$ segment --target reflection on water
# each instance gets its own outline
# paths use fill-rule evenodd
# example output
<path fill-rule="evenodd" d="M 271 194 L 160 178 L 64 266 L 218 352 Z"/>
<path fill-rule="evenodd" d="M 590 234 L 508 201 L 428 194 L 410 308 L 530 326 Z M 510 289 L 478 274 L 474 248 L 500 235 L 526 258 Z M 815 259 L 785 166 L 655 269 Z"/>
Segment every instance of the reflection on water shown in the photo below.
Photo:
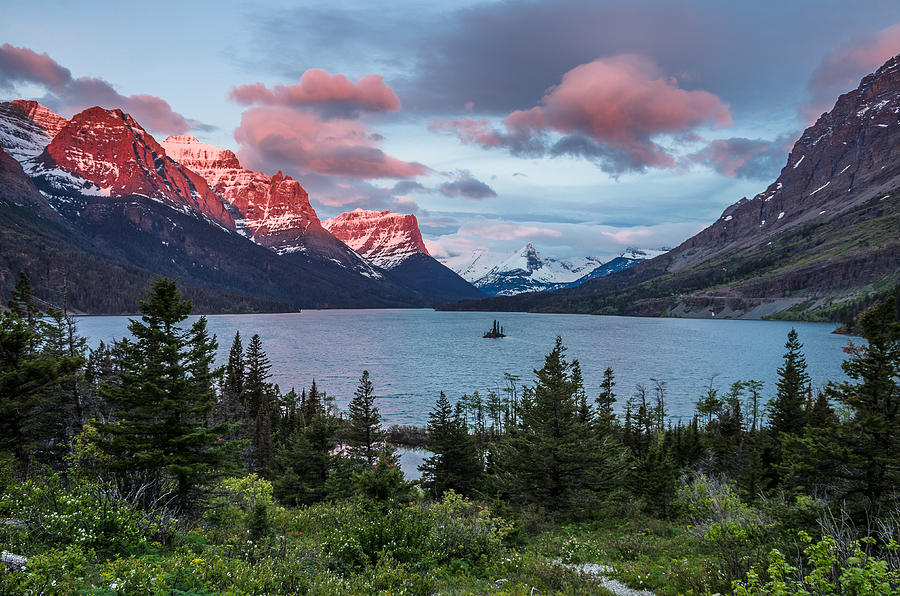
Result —
<path fill-rule="evenodd" d="M 580 360 L 588 395 L 597 396 L 604 368 L 614 368 L 619 411 L 637 383 L 649 384 L 653 377 L 667 382 L 666 404 L 671 417 L 688 417 L 711 377 L 722 393 L 734 379 L 759 379 L 765 382 L 764 394 L 767 398 L 775 392 L 776 371 L 780 363 L 788 330 L 796 326 L 805 351 L 814 386 L 844 377 L 840 367 L 847 338 L 831 334 L 833 324 L 746 321 L 502 313 L 439 312 L 425 309 L 404 310 L 336 310 L 281 314 L 208 316 L 210 331 L 218 335 L 220 363 L 225 361 L 235 331 L 240 331 L 246 345 L 253 333 L 259 333 L 272 364 L 273 379 L 283 391 L 308 386 L 313 379 L 344 408 L 351 398 L 363 368 L 369 370 L 379 399 L 377 403 L 386 424 L 423 424 L 441 390 L 453 401 L 464 393 L 503 391 L 505 372 L 518 376 L 521 383 L 532 384 L 533 369 L 541 367 L 558 334 L 568 348 L 567 357 Z M 92 345 L 127 335 L 127 317 L 83 317 L 78 326 Z M 495 319 L 501 320 L 507 338 L 485 340 L 482 335 Z"/>
<path fill-rule="evenodd" d="M 396 452 L 398 456 L 400 467 L 406 480 L 411 481 L 419 480 L 423 474 L 417 469 L 431 453 L 425 449 L 397 448 Z"/>

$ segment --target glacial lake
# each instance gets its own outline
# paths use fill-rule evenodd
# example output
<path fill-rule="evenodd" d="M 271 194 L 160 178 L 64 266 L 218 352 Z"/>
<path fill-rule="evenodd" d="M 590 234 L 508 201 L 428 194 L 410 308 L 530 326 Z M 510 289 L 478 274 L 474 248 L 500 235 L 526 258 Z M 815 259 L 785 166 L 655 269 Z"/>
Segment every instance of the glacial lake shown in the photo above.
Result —
<path fill-rule="evenodd" d="M 440 312 L 426 309 L 398 310 L 308 310 L 300 313 L 208 316 L 209 328 L 219 339 L 219 361 L 224 364 L 235 332 L 240 331 L 245 347 L 254 333 L 259 333 L 272 365 L 273 379 L 285 393 L 294 386 L 298 392 L 315 378 L 318 387 L 333 397 L 343 410 L 352 397 L 362 370 L 370 371 L 385 424 L 423 424 L 441 390 L 453 401 L 465 393 L 504 390 L 504 372 L 520 376 L 520 384 L 533 384 L 533 369 L 541 367 L 557 336 L 562 336 L 568 358 L 580 360 L 588 396 L 596 397 L 605 367 L 614 369 L 619 411 L 638 382 L 652 388 L 651 377 L 667 382 L 666 405 L 671 419 L 690 418 L 694 405 L 712 379 L 722 394 L 734 380 L 762 379 L 765 399 L 773 395 L 787 334 L 793 325 L 799 333 L 814 387 L 845 378 L 840 367 L 848 337 L 833 334 L 834 324 L 763 321 L 689 319 L 513 313 Z M 92 347 L 127 335 L 128 316 L 92 316 L 78 318 L 78 328 Z M 507 338 L 483 339 L 495 318 L 501 321 Z"/>

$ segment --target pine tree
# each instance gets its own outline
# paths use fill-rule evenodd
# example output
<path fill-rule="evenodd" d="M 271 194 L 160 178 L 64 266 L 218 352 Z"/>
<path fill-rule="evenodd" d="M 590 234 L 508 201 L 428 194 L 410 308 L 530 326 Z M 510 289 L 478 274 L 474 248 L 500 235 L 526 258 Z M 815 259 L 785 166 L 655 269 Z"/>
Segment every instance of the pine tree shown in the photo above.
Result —
<path fill-rule="evenodd" d="M 601 390 L 599 395 L 596 400 L 598 411 L 598 419 L 600 423 L 609 426 L 613 426 L 615 415 L 613 409 L 613 405 L 616 401 L 616 395 L 613 391 L 614 386 L 616 385 L 612 368 L 607 367 L 603 375 L 603 379 L 601 383 Z"/>
<path fill-rule="evenodd" d="M 313 398 L 308 400 L 304 405 L 307 410 L 306 425 L 287 438 L 283 447 L 275 454 L 273 464 L 273 487 L 277 498 L 282 502 L 293 505 L 310 504 L 320 501 L 327 496 L 329 475 L 335 466 L 335 456 L 330 455 L 336 444 L 333 439 L 339 424 L 336 418 L 328 414 L 318 396 L 318 391 L 309 391 Z"/>
<path fill-rule="evenodd" d="M 429 415 L 429 421 L 427 426 L 431 456 L 427 458 L 419 468 L 422 473 L 422 484 L 432 497 L 438 499 L 449 489 L 467 496 L 473 496 L 481 486 L 483 469 L 479 451 L 464 422 L 459 416 L 454 414 L 453 407 L 442 391 L 438 400 Z"/>
<path fill-rule="evenodd" d="M 796 330 L 792 328 L 788 335 L 783 364 L 778 370 L 777 394 L 769 404 L 768 412 L 769 416 L 769 427 L 774 436 L 778 437 L 779 433 L 798 434 L 802 432 L 806 422 L 806 400 L 807 388 L 810 382 L 806 369 L 806 363 Z"/>
<path fill-rule="evenodd" d="M 11 293 L 11 297 L 7 305 L 10 311 L 19 316 L 31 332 L 27 348 L 30 353 L 36 352 L 41 337 L 40 328 L 40 319 L 41 313 L 35 302 L 34 295 L 29 279 L 24 272 L 19 272 L 16 283 Z"/>
<path fill-rule="evenodd" d="M 851 417 L 847 425 L 844 444 L 849 448 L 851 457 L 845 468 L 849 469 L 851 482 L 849 491 L 859 496 L 860 508 L 870 509 L 877 513 L 900 494 L 900 466 L 897 461 L 900 450 L 900 345 L 900 323 L 897 319 L 897 299 L 892 296 L 864 313 L 859 320 L 860 331 L 867 344 L 857 345 L 851 342 L 845 350 L 850 357 L 841 365 L 850 381 L 830 385 L 828 389 L 831 395 L 850 410 Z"/>
<path fill-rule="evenodd" d="M 586 426 L 593 421 L 594 413 L 588 401 L 587 393 L 584 388 L 583 376 L 581 370 L 579 361 L 574 359 L 571 365 L 571 375 L 572 383 L 577 387 L 575 399 L 577 404 L 578 414 L 580 422 Z"/>
<path fill-rule="evenodd" d="M 545 358 L 544 367 L 535 371 L 536 381 L 533 389 L 524 396 L 521 408 L 521 429 L 513 429 L 497 448 L 496 483 L 512 500 L 522 503 L 533 503 L 566 512 L 590 509 L 621 477 L 621 455 L 611 443 L 599 441 L 589 425 L 582 423 L 578 414 L 577 396 L 582 389 L 572 378 L 571 365 L 565 359 L 561 338 L 557 338 L 554 349 Z"/>
<path fill-rule="evenodd" d="M 364 459 L 368 466 L 373 466 L 378 456 L 378 444 L 383 438 L 379 409 L 374 405 L 376 397 L 374 393 L 374 387 L 369 377 L 369 372 L 364 369 L 353 398 L 349 404 L 349 425 L 346 431 L 345 438 L 349 450 L 352 455 Z"/>
<path fill-rule="evenodd" d="M 244 406 L 248 417 L 252 422 L 256 419 L 259 408 L 267 394 L 271 392 L 270 374 L 271 364 L 262 346 L 259 334 L 254 334 L 246 350 L 243 367 L 243 394 Z"/>
<path fill-rule="evenodd" d="M 110 465 L 125 492 L 142 505 L 151 506 L 163 495 L 165 481 L 174 483 L 174 497 L 181 506 L 187 505 L 192 491 L 217 474 L 222 464 L 224 453 L 219 439 L 221 428 L 210 427 L 207 422 L 215 400 L 214 380 L 221 372 L 210 368 L 217 345 L 214 337 L 210 338 L 206 330 L 206 320 L 203 316 L 186 331 L 180 325 L 191 311 L 191 301 L 182 301 L 174 280 L 161 278 L 154 281 L 145 300 L 140 301 L 141 320 L 132 319 L 128 327 L 134 340 L 120 343 L 122 352 L 118 364 L 121 369 L 120 383 L 101 385 L 100 393 L 108 401 L 117 420 L 101 425 L 101 447 L 110 457 Z"/>
<path fill-rule="evenodd" d="M 230 440 L 250 440 L 248 417 L 244 403 L 244 355 L 240 333 L 236 332 L 229 354 L 221 386 L 221 395 L 216 407 L 214 419 L 216 423 L 228 425 L 227 436 Z"/>
<path fill-rule="evenodd" d="M 274 413 L 273 400 L 274 386 L 269 382 L 271 365 L 258 334 L 254 334 L 246 350 L 243 365 L 244 370 L 242 400 L 246 416 L 246 427 L 251 430 L 249 451 L 245 455 L 245 462 L 252 470 L 263 473 L 267 471 L 271 463 L 274 451 L 272 441 L 272 417 Z"/>

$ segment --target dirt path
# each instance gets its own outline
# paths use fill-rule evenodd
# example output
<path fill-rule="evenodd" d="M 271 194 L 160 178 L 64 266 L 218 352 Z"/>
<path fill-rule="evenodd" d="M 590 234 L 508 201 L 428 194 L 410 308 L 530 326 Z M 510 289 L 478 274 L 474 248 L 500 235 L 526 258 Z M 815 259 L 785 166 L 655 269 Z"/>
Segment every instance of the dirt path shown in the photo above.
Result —
<path fill-rule="evenodd" d="M 604 565 L 594 564 L 590 563 L 586 564 L 568 564 L 560 563 L 565 567 L 595 579 L 602 587 L 619 596 L 655 596 L 655 593 L 645 590 L 639 590 L 631 588 L 620 582 L 605 575 L 613 570 L 612 568 Z"/>

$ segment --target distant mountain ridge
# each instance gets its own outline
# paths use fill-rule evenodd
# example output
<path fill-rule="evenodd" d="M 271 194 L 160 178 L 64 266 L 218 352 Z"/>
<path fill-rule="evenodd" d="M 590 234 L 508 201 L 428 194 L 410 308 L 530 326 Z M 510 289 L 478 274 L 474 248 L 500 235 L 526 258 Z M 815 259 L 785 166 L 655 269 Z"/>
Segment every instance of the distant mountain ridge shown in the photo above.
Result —
<path fill-rule="evenodd" d="M 897 292 L 900 278 L 900 55 L 862 79 L 857 89 L 839 96 L 833 108 L 805 130 L 794 146 L 779 177 L 762 193 L 729 206 L 716 222 L 671 251 L 620 272 L 572 288 L 546 294 L 520 296 L 465 303 L 451 308 L 486 310 L 516 310 L 708 317 L 777 317 L 833 321 L 866 305 L 876 296 Z"/>
<path fill-rule="evenodd" d="M 612 260 L 594 256 L 557 259 L 540 255 L 531 243 L 527 244 L 509 256 L 499 256 L 482 249 L 476 250 L 468 256 L 460 256 L 445 260 L 446 264 L 485 293 L 494 296 L 509 296 L 530 292 L 542 292 L 579 285 L 590 279 L 608 274 L 631 266 L 651 256 L 655 256 L 665 251 L 652 251 L 641 249 L 628 249 Z"/>

